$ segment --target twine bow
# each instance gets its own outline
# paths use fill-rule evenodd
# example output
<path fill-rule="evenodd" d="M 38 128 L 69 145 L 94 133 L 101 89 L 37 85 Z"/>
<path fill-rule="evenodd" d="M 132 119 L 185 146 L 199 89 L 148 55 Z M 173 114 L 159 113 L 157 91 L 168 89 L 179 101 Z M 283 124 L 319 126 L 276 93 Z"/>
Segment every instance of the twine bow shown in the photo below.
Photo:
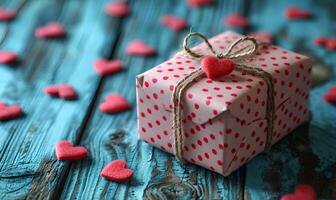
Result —
<path fill-rule="evenodd" d="M 239 59 L 254 55 L 258 48 L 258 43 L 254 38 L 242 37 L 233 42 L 227 49 L 226 51 L 217 53 L 212 46 L 206 37 L 201 34 L 196 32 L 193 32 L 185 37 L 183 44 L 184 51 L 196 60 L 210 55 L 202 55 L 192 50 L 188 46 L 188 42 L 191 37 L 197 37 L 203 40 L 210 50 L 212 56 L 215 56 L 219 59 L 231 59 L 235 65 L 235 70 L 249 74 L 263 79 L 267 85 L 267 103 L 266 110 L 267 130 L 267 134 L 265 148 L 266 149 L 270 147 L 272 143 L 274 112 L 275 105 L 274 104 L 274 88 L 273 79 L 271 74 L 259 68 L 251 67 L 241 64 Z M 182 121 L 183 115 L 183 111 L 181 106 L 184 95 L 189 86 L 191 86 L 194 81 L 204 76 L 205 72 L 200 68 L 195 70 L 178 82 L 173 91 L 172 97 L 173 107 L 173 131 L 174 141 L 173 146 L 174 152 L 178 159 L 183 162 L 183 149 L 184 145 L 183 136 L 183 125 Z M 239 50 L 238 46 L 242 44 L 249 44 Z M 234 50 L 238 48 L 238 50 Z"/>

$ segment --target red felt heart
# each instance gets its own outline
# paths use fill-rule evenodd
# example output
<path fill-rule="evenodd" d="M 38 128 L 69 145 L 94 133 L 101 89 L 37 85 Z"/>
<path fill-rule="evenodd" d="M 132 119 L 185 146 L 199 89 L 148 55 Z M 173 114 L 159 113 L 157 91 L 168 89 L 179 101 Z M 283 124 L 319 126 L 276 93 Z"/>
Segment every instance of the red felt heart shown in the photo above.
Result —
<path fill-rule="evenodd" d="M 46 26 L 37 28 L 35 32 L 35 35 L 40 38 L 55 38 L 64 37 L 65 35 L 65 31 L 62 25 L 57 22 L 50 22 L 52 23 L 48 23 Z"/>
<path fill-rule="evenodd" d="M 117 182 L 124 182 L 128 181 L 132 178 L 133 172 L 133 170 L 126 168 L 126 161 L 122 160 L 117 160 L 113 161 L 106 166 L 104 168 L 100 174 L 100 176 L 101 176 L 109 180 L 110 180 Z"/>
<path fill-rule="evenodd" d="M 0 62 L 1 64 L 6 63 L 6 64 L 14 62 L 17 58 L 17 55 L 15 53 L 8 51 L 0 51 Z"/>
<path fill-rule="evenodd" d="M 336 104 L 336 87 L 331 87 L 331 89 L 330 87 L 326 93 L 325 93 L 323 97 L 325 101 L 326 101 L 332 104 Z"/>
<path fill-rule="evenodd" d="M 306 19 L 311 17 L 311 13 L 309 11 L 303 10 L 297 7 L 291 7 L 287 8 L 285 12 L 285 17 L 286 15 L 287 19 Z"/>
<path fill-rule="evenodd" d="M 232 14 L 228 15 L 225 19 L 225 21 L 224 21 L 227 26 L 242 28 L 247 28 L 250 24 L 247 18 L 244 17 L 237 14 Z"/>
<path fill-rule="evenodd" d="M 317 200 L 317 196 L 314 190 L 311 186 L 307 185 L 297 185 L 295 189 L 295 193 L 293 194 L 287 194 L 281 197 L 281 200 Z"/>
<path fill-rule="evenodd" d="M 115 17 L 124 17 L 128 15 L 129 13 L 129 8 L 127 4 L 122 2 L 114 2 L 116 3 L 111 3 L 105 6 L 105 12 L 109 15 Z"/>
<path fill-rule="evenodd" d="M 319 46 L 325 46 L 327 42 L 329 39 L 330 38 L 324 37 L 318 37 L 314 39 L 314 43 Z"/>
<path fill-rule="evenodd" d="M 208 5 L 213 3 L 213 0 L 188 0 L 187 2 L 189 7 L 199 7 Z"/>
<path fill-rule="evenodd" d="M 215 79 L 226 75 L 231 73 L 234 69 L 234 63 L 229 59 L 219 59 L 213 56 L 207 56 L 203 58 L 201 62 L 201 67 L 204 72 L 209 79 Z"/>
<path fill-rule="evenodd" d="M 44 93 L 45 93 L 51 96 L 55 96 L 68 100 L 72 100 L 77 98 L 77 94 L 75 90 L 71 85 L 64 84 L 62 85 L 51 85 L 44 88 Z"/>
<path fill-rule="evenodd" d="M 151 56 L 155 54 L 156 53 L 154 48 L 153 48 L 141 40 L 136 40 L 129 43 L 126 49 L 126 53 L 129 55 L 140 56 Z"/>
<path fill-rule="evenodd" d="M 325 46 L 328 50 L 332 51 L 336 50 L 336 38 L 328 38 L 325 44 Z"/>
<path fill-rule="evenodd" d="M 95 61 L 93 65 L 97 73 L 103 76 L 113 74 L 122 70 L 123 68 L 123 63 L 119 60 L 107 60 L 101 59 L 96 61 Z"/>
<path fill-rule="evenodd" d="M 118 94 L 111 94 L 106 97 L 104 102 L 99 105 L 99 109 L 103 112 L 106 113 L 110 113 L 110 114 L 119 112 L 127 110 L 131 108 L 130 104 L 128 102 L 124 97 Z"/>
<path fill-rule="evenodd" d="M 161 18 L 161 23 L 166 26 L 175 31 L 180 31 L 186 28 L 188 25 L 187 21 L 185 19 L 181 18 L 171 15 L 166 15 L 162 17 Z"/>
<path fill-rule="evenodd" d="M 23 113 L 22 108 L 18 105 L 7 106 L 6 104 L 0 102 L 0 121 L 6 121 L 8 120 L 17 118 L 23 115 Z"/>
<path fill-rule="evenodd" d="M 273 39 L 273 37 L 270 33 L 266 32 L 256 32 L 254 33 L 249 33 L 247 36 L 255 38 L 255 39 L 263 42 L 272 43 Z"/>
<path fill-rule="evenodd" d="M 9 11 L 1 7 L 0 8 L 0 21 L 9 21 L 15 18 L 16 14 L 15 12 Z"/>
<path fill-rule="evenodd" d="M 87 156 L 87 150 L 85 147 L 79 146 L 73 146 L 73 144 L 71 142 L 67 141 L 59 141 L 55 146 L 56 155 L 58 160 L 79 160 Z"/>

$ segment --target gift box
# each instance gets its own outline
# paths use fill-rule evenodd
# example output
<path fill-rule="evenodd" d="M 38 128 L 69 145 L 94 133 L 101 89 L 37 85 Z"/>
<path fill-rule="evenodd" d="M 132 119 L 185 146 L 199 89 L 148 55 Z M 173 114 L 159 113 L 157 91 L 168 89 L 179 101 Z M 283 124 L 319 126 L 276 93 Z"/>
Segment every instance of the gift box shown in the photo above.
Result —
<path fill-rule="evenodd" d="M 195 81 L 186 91 L 182 98 L 183 124 L 183 159 L 189 162 L 206 168 L 226 176 L 265 150 L 268 134 L 267 129 L 269 125 L 267 120 L 268 86 L 264 79 L 235 69 L 232 73 L 215 79 L 209 79 L 205 76 Z M 274 91 L 273 93 L 274 115 L 272 123 L 273 127 L 271 134 L 271 145 L 288 134 L 308 118 L 308 103 L 312 62 L 310 58 L 270 44 L 260 44 L 254 55 L 239 60 L 240 64 L 262 69 L 272 75 Z M 137 76 L 137 104 L 139 135 L 140 139 L 170 153 L 175 154 L 174 150 L 173 117 L 172 113 L 173 109 L 172 97 L 174 89 L 177 83 L 194 71 L 200 68 L 201 59 L 196 59 L 186 54 L 180 53 L 163 63 Z M 243 36 L 232 32 L 225 32 L 208 40 L 216 52 L 222 52 L 226 49 L 236 40 Z M 202 43 L 191 49 L 194 51 L 204 55 L 212 54 L 206 43 Z"/>

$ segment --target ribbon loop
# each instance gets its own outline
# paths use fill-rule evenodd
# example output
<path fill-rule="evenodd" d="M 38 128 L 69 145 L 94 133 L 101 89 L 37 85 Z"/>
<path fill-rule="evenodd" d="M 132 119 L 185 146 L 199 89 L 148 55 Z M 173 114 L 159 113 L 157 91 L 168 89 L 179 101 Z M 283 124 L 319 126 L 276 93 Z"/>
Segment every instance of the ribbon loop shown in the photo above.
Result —
<path fill-rule="evenodd" d="M 216 53 L 213 48 L 212 46 L 206 37 L 201 34 L 196 32 L 191 32 L 193 33 L 190 33 L 184 38 L 183 47 L 186 52 L 193 57 L 200 58 L 206 55 L 203 55 L 199 54 L 191 50 L 188 46 L 188 42 L 190 38 L 194 37 L 194 36 L 199 38 L 203 40 L 208 47 L 214 56 Z"/>
<path fill-rule="evenodd" d="M 232 59 L 236 59 L 249 56 L 252 55 L 254 55 L 256 51 L 258 46 L 257 41 L 253 38 L 246 37 L 242 37 L 232 43 L 226 51 L 222 55 L 225 57 Z M 244 46 L 239 46 L 239 45 L 243 45 Z M 245 47 L 244 45 L 245 43 Z M 251 44 L 248 44 L 249 43 Z"/>

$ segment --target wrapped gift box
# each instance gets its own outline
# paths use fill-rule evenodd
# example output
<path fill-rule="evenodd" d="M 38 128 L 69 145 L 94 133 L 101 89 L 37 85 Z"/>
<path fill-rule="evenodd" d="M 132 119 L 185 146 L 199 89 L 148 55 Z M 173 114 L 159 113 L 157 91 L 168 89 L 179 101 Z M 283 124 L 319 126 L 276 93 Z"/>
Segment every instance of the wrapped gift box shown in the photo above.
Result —
<path fill-rule="evenodd" d="M 266 142 L 266 129 L 267 123 L 265 119 L 267 99 L 267 86 L 263 79 L 234 70 L 232 73 L 215 80 L 210 80 L 205 77 L 199 80 L 187 89 L 183 105 L 184 144 L 183 157 L 187 161 L 219 173 L 226 176 L 239 167 L 250 160 L 258 154 L 264 151 Z M 274 129 L 272 143 L 273 144 L 288 134 L 299 125 L 308 118 L 308 103 L 312 62 L 311 58 L 271 45 L 260 45 L 255 55 L 241 60 L 241 63 L 253 67 L 258 67 L 272 74 L 274 85 L 275 108 Z M 137 76 L 137 93 L 139 138 L 169 153 L 173 153 L 172 114 L 172 91 L 180 79 L 200 67 L 200 61 L 180 53 L 165 62 Z M 209 40 L 216 52 L 220 52 L 227 48 L 231 43 L 242 36 L 232 32 L 225 32 Z M 209 48 L 203 43 L 192 49 L 202 54 L 209 54 Z"/>

